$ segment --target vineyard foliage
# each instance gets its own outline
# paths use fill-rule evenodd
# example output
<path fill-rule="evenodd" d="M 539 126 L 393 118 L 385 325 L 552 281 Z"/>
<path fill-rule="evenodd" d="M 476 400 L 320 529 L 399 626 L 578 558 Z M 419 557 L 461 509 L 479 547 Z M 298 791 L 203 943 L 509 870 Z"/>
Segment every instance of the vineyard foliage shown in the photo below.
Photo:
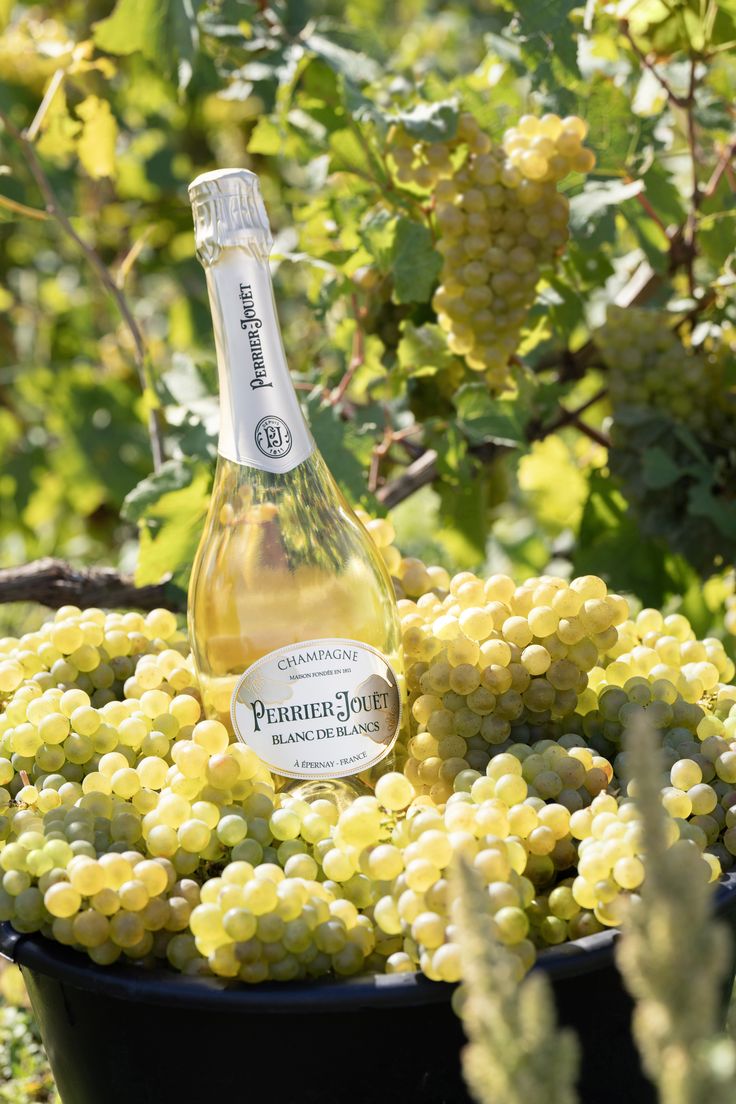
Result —
<path fill-rule="evenodd" d="M 216 447 L 216 372 L 203 273 L 196 259 L 185 185 L 199 171 L 239 164 L 258 171 L 275 232 L 274 275 L 290 365 L 318 444 L 352 501 L 375 513 L 391 508 L 402 550 L 454 567 L 510 569 L 520 579 L 547 569 L 602 574 L 649 605 L 680 605 L 699 629 L 720 627 L 736 542 L 736 306 L 734 302 L 736 11 L 734 0 L 453 2 L 180 0 L 70 0 L 33 6 L 2 0 L 0 250 L 0 541 L 4 566 L 49 554 L 134 568 L 140 584 L 170 577 L 184 588 L 208 498 Z"/>

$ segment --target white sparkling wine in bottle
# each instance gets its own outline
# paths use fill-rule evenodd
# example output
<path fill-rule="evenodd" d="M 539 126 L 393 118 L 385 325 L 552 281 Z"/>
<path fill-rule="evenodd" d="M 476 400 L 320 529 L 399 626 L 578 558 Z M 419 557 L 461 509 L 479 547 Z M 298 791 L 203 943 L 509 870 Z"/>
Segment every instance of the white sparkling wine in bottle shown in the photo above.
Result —
<path fill-rule="evenodd" d="M 198 255 L 205 268 L 213 321 L 219 374 L 221 418 L 217 466 L 210 508 L 193 567 L 188 604 L 191 645 L 207 714 L 226 723 L 276 775 L 301 781 L 290 786 L 309 799 L 326 791 L 348 798 L 389 766 L 401 724 L 403 685 L 398 614 L 392 585 L 380 554 L 345 500 L 316 447 L 303 416 L 288 371 L 275 306 L 269 266 L 272 238 L 256 175 L 240 168 L 201 174 L 190 185 Z"/>

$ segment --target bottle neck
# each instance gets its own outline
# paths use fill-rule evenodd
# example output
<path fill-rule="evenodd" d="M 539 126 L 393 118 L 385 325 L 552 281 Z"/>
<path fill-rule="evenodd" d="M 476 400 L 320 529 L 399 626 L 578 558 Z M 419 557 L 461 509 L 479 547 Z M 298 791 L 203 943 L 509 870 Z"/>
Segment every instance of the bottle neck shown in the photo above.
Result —
<path fill-rule="evenodd" d="M 298 466 L 311 454 L 315 446 L 301 411 L 288 370 L 281 337 L 267 257 L 256 257 L 247 247 L 230 247 L 221 250 L 215 263 L 206 267 L 207 280 L 214 329 L 219 375 L 221 420 L 218 450 L 221 455 L 234 462 L 274 473 L 284 473 Z"/>

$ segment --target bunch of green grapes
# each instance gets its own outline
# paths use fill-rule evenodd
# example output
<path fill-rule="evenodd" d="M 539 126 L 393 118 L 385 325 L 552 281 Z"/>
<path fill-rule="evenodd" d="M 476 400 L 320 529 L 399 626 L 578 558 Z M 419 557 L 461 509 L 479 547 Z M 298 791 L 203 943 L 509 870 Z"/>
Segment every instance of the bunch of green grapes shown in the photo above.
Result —
<path fill-rule="evenodd" d="M 486 886 L 497 936 L 515 955 L 520 976 L 531 968 L 537 949 L 621 923 L 646 873 L 620 732 L 635 711 L 645 709 L 663 735 L 662 800 L 671 817 L 670 844 L 702 852 L 705 874 L 714 881 L 736 856 L 736 693 L 727 684 L 734 669 L 713 641 L 696 642 L 687 622 L 644 612 L 629 621 L 626 603 L 594 576 L 566 582 L 547 575 L 518 585 L 504 575 L 482 580 L 466 571 L 453 576 L 398 553 L 389 521 L 365 521 L 398 584 L 413 717 L 401 768 L 380 776 L 374 791 L 343 809 L 327 797 L 309 803 L 277 787 L 266 766 L 219 721 L 205 718 L 182 635 L 171 613 L 115 614 L 66 607 L 36 633 L 0 642 L 0 919 L 82 951 L 101 966 L 122 958 L 246 982 L 420 970 L 433 980 L 458 981 L 461 958 L 447 872 L 457 854 L 471 862 Z M 619 685 L 613 680 L 661 644 L 665 663 L 685 672 L 689 696 L 702 689 L 701 701 L 688 700 L 650 663 Z"/>
<path fill-rule="evenodd" d="M 733 691 L 729 687 L 736 670 L 721 641 L 713 636 L 699 641 L 688 619 L 682 614 L 664 615 L 655 609 L 645 608 L 632 620 L 628 620 L 619 626 L 617 640 L 607 651 L 602 660 L 601 669 L 591 672 L 591 684 L 595 687 L 604 685 L 624 686 L 628 679 L 643 675 L 650 681 L 662 679 L 671 682 L 686 702 L 698 702 L 707 697 L 714 698 Z"/>
<path fill-rule="evenodd" d="M 608 370 L 608 388 L 614 412 L 622 407 L 648 408 L 690 428 L 698 434 L 705 434 L 723 426 L 723 418 L 729 411 L 725 378 L 725 365 L 719 346 L 708 345 L 698 349 L 686 346 L 672 326 L 672 319 L 662 312 L 630 307 L 608 306 L 606 322 L 596 335 L 596 341 Z"/>
<path fill-rule="evenodd" d="M 412 591 L 436 580 L 441 584 L 413 599 L 399 600 L 406 673 L 413 724 L 404 771 L 415 787 L 439 801 L 446 800 L 455 775 L 469 767 L 483 769 L 494 751 L 513 738 L 517 728 L 527 734 L 574 713 L 591 671 L 617 639 L 617 626 L 629 616 L 626 600 L 608 592 L 604 581 L 590 575 L 568 582 L 550 575 L 528 580 L 518 587 L 511 578 L 497 574 L 484 581 L 467 571 L 454 576 L 446 590 L 431 569 L 424 569 L 424 580 L 417 562 L 401 561 L 402 583 L 409 577 Z"/>
<path fill-rule="evenodd" d="M 158 680 L 145 687 L 152 688 L 165 680 L 172 690 L 192 687 L 194 680 L 193 670 L 187 657 L 188 647 L 186 635 L 179 631 L 175 615 L 162 608 L 144 616 L 136 612 L 108 613 L 93 607 L 82 612 L 77 606 L 64 606 L 59 609 L 53 619 L 36 632 L 26 634 L 21 641 L 13 637 L 0 638 L 0 698 L 13 692 L 30 676 L 41 690 L 52 687 L 81 689 L 89 695 L 95 707 L 118 700 L 141 655 L 167 650 L 167 656 L 155 659 L 162 672 Z"/>
<path fill-rule="evenodd" d="M 706 338 L 696 346 L 673 329 L 671 316 L 660 311 L 610 307 L 606 323 L 595 338 L 606 366 L 613 409 L 609 463 L 643 532 L 656 540 L 663 540 L 707 577 L 735 554 L 736 510 L 731 490 L 736 474 L 735 396 L 730 382 L 733 376 L 734 344 L 731 327 L 714 325 Z M 704 509 L 701 503 L 711 501 L 714 509 Z M 658 461 L 650 470 L 646 460 Z"/>
<path fill-rule="evenodd" d="M 433 305 L 452 352 L 463 357 L 470 370 L 484 374 L 491 389 L 502 390 L 507 381 L 507 365 L 519 342 L 519 336 L 544 265 L 550 264 L 568 239 L 569 202 L 557 190 L 557 183 L 570 172 L 588 173 L 594 166 L 595 156 L 582 145 L 588 126 L 576 116 L 523 116 L 515 127 L 505 132 L 501 146 L 495 146 L 470 114 L 461 115 L 454 140 L 430 144 L 419 142 L 399 127 L 390 134 L 389 148 L 399 182 L 431 191 L 443 266 Z"/>

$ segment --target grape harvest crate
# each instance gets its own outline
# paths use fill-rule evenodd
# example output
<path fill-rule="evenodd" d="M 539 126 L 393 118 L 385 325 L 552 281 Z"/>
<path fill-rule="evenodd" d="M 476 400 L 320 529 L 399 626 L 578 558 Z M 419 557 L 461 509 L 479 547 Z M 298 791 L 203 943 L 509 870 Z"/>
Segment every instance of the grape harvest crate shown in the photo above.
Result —
<path fill-rule="evenodd" d="M 460 1071 L 462 1028 L 449 1003 L 455 986 L 408 973 L 304 982 L 265 983 L 248 987 L 211 978 L 190 978 L 162 969 L 145 971 L 132 965 L 96 966 L 76 952 L 38 936 L 17 934 L 8 922 L 0 924 L 0 952 L 21 967 L 63 1104 L 183 1104 L 215 1096 L 241 1100 L 267 1079 L 269 1104 L 420 1104 L 470 1104 Z M 552 983 L 560 1022 L 576 1028 L 583 1052 L 580 1088 L 582 1104 L 618 1104 L 625 1099 L 654 1104 L 655 1094 L 642 1075 L 629 1026 L 632 1005 L 614 963 L 615 930 L 609 930 L 542 952 L 535 968 L 544 972 Z M 717 893 L 717 913 L 736 934 L 736 872 L 725 877 Z"/>

